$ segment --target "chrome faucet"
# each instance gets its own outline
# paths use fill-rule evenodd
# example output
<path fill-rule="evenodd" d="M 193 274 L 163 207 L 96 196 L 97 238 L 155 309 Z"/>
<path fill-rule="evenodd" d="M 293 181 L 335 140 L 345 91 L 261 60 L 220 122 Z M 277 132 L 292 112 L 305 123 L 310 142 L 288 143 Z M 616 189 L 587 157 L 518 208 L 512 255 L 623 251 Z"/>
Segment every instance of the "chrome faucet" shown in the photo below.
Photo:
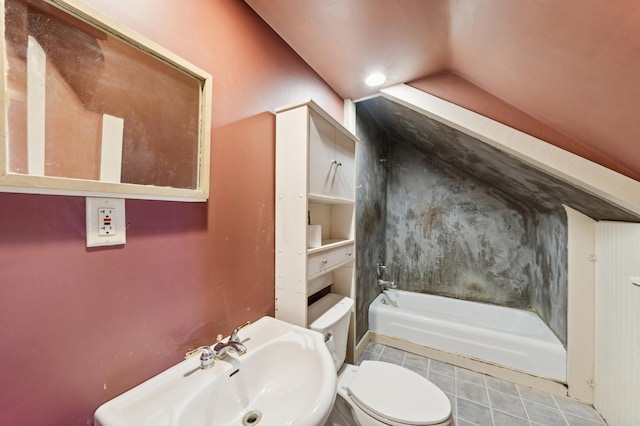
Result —
<path fill-rule="evenodd" d="M 211 368 L 214 364 L 214 351 L 211 347 L 207 346 L 204 346 L 188 352 L 185 356 L 185 360 L 186 359 L 199 352 L 201 352 L 200 359 L 201 363 L 200 368 L 205 369 Z"/>
<path fill-rule="evenodd" d="M 250 324 L 250 321 L 247 322 L 238 327 L 234 329 L 227 342 L 222 342 L 222 335 L 217 335 L 217 342 L 213 349 L 214 354 L 216 359 L 222 359 L 226 357 L 229 350 L 234 350 L 240 355 L 244 355 L 247 351 L 246 347 L 241 343 L 238 334 L 239 330 L 244 327 Z"/>
<path fill-rule="evenodd" d="M 383 288 L 395 288 L 397 287 L 395 282 L 381 279 L 378 279 L 378 285 L 383 286 Z"/>
<path fill-rule="evenodd" d="M 377 272 L 378 278 L 382 278 L 382 277 L 387 271 L 387 267 L 380 261 L 378 261 L 377 264 Z"/>
<path fill-rule="evenodd" d="M 378 260 L 377 265 L 378 285 L 382 286 L 383 290 L 387 288 L 395 288 L 397 287 L 395 282 L 394 281 L 384 280 L 383 277 L 388 271 L 388 270 L 387 266 L 383 264 L 380 260 Z"/>

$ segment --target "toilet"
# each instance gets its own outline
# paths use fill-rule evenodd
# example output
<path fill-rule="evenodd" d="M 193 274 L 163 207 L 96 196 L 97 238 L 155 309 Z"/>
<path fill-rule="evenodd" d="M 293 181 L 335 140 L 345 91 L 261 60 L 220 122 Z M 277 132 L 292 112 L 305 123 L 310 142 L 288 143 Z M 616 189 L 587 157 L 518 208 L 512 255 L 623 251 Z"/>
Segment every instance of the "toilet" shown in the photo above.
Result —
<path fill-rule="evenodd" d="M 336 401 L 325 426 L 377 426 L 386 425 L 399 426 L 418 425 L 443 426 L 452 425 L 451 406 L 449 400 L 442 390 L 425 378 L 410 370 L 394 364 L 378 361 L 363 361 L 359 367 L 344 363 L 349 325 L 353 303 L 351 299 L 337 294 L 329 293 L 309 307 L 309 328 L 324 334 L 326 344 L 332 356 L 338 376 Z"/>

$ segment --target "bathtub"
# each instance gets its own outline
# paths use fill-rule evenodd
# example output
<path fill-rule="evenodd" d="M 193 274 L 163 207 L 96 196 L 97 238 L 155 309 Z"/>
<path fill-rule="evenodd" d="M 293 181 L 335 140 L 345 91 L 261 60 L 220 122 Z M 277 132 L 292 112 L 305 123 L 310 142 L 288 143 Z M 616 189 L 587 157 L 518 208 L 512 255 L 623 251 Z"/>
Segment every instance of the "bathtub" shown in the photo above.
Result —
<path fill-rule="evenodd" d="M 555 335 L 541 319 L 533 312 L 481 303 L 392 289 L 383 291 L 372 303 L 369 309 L 369 327 L 371 331 L 421 345 L 521 371 L 533 375 L 566 383 L 566 349 Z"/>

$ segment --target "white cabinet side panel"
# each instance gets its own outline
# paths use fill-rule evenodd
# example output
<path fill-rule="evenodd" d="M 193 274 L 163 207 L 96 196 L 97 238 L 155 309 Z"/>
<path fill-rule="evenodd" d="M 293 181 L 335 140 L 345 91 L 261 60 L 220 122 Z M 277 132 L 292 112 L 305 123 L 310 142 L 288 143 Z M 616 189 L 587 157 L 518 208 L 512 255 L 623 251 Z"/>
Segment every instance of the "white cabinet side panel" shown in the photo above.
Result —
<path fill-rule="evenodd" d="M 298 326 L 305 327 L 307 326 L 307 297 L 303 294 L 282 289 L 276 288 L 275 295 L 276 302 L 275 304 L 276 318 Z"/>
<path fill-rule="evenodd" d="M 276 288 L 285 289 L 302 293 L 306 293 L 306 237 L 307 213 L 306 178 L 308 121 L 306 108 L 301 108 L 277 114 L 276 147 L 276 282 Z"/>
<path fill-rule="evenodd" d="M 589 404 L 593 404 L 594 355 L 595 299 L 595 263 L 593 257 L 595 253 L 595 232 L 596 222 L 583 214 L 565 206 L 568 225 L 568 307 L 567 372 L 568 392 L 569 396 Z"/>

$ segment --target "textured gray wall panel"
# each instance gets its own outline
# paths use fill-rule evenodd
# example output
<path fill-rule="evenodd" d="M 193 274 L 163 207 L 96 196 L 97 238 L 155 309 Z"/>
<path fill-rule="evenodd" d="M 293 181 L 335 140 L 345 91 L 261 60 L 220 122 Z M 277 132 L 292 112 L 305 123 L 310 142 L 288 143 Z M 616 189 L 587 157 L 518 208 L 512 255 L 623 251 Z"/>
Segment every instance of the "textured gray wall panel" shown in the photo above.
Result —
<path fill-rule="evenodd" d="M 362 338 L 368 329 L 368 307 L 379 292 L 377 281 L 376 263 L 378 259 L 384 260 L 386 221 L 386 165 L 379 160 L 386 157 L 386 145 L 383 134 L 377 132 L 377 128 L 357 120 L 357 132 L 360 139 L 356 146 L 356 161 L 357 165 L 356 188 L 356 239 L 357 243 L 356 252 L 357 259 L 356 304 L 356 336 L 358 341 Z"/>
<path fill-rule="evenodd" d="M 429 293 L 523 308 L 531 308 L 531 277 L 547 275 L 536 262 L 534 242 L 529 237 L 525 218 L 533 213 L 513 203 L 498 191 L 443 163 L 418 152 L 413 147 L 397 142 L 390 149 L 387 189 L 387 231 L 386 258 L 391 274 L 401 289 Z"/>
<path fill-rule="evenodd" d="M 535 310 L 566 345 L 567 299 L 567 226 L 563 203 L 595 219 L 640 221 L 640 217 L 546 174 L 469 136 L 388 100 L 375 98 L 357 104 L 358 135 L 362 140 L 358 147 L 357 237 L 358 241 L 358 339 L 363 336 L 368 326 L 367 307 L 379 291 L 376 284 L 375 263 L 377 258 L 383 257 L 398 288 Z M 387 158 L 382 168 L 378 158 Z"/>

